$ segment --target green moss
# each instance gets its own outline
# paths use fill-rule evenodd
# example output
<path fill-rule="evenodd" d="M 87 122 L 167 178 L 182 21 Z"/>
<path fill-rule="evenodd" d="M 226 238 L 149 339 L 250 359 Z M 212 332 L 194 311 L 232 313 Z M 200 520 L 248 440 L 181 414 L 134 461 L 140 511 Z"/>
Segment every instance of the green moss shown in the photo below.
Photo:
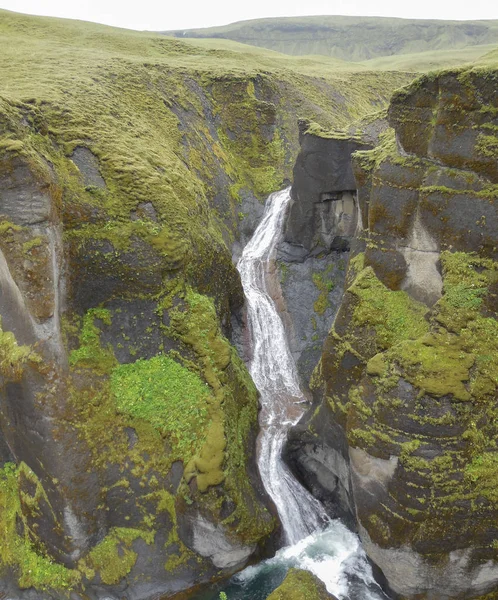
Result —
<path fill-rule="evenodd" d="M 465 385 L 470 379 L 469 369 L 474 365 L 474 356 L 467 354 L 464 350 L 463 340 L 445 331 L 428 334 L 416 340 L 404 341 L 393 348 L 388 354 L 388 358 L 401 364 L 403 368 L 403 377 L 425 392 L 438 397 L 450 394 L 460 401 L 470 400 L 471 396 Z"/>
<path fill-rule="evenodd" d="M 326 139 L 345 140 L 350 140 L 352 139 L 361 142 L 361 137 L 356 135 L 351 135 L 344 131 L 332 129 L 333 130 L 328 130 L 323 127 L 319 124 L 315 122 L 310 122 L 304 134 L 307 134 Z"/>
<path fill-rule="evenodd" d="M 46 237 L 45 239 L 41 237 L 38 236 L 27 241 L 23 244 L 22 249 L 24 254 L 29 254 L 32 250 L 37 248 L 41 246 L 46 242 Z"/>
<path fill-rule="evenodd" d="M 335 284 L 330 275 L 333 265 L 329 265 L 323 272 L 317 272 L 312 274 L 312 280 L 314 284 L 320 292 L 318 299 L 314 303 L 314 311 L 322 316 L 330 305 L 328 296 L 335 286 Z"/>
<path fill-rule="evenodd" d="M 3 236 L 8 233 L 13 232 L 18 232 L 22 231 L 22 227 L 5 220 L 1 220 L 3 221 L 0 221 L 0 236 Z"/>
<path fill-rule="evenodd" d="M 496 160 L 498 157 L 498 137 L 495 135 L 486 135 L 480 134 L 477 139 L 476 148 L 477 152 L 483 156 Z"/>
<path fill-rule="evenodd" d="M 7 380 L 16 381 L 21 378 L 25 369 L 29 364 L 33 365 L 41 363 L 42 358 L 29 346 L 23 345 L 19 346 L 13 333 L 2 329 L 2 322 L 0 317 L 0 374 Z"/>
<path fill-rule="evenodd" d="M 414 300 L 404 291 L 391 291 L 376 277 L 372 268 L 368 267 L 359 273 L 349 291 L 359 300 L 353 312 L 353 321 L 358 326 L 367 326 L 375 329 L 377 342 L 381 348 L 387 348 L 400 341 L 410 339 L 414 339 L 428 331 L 428 324 L 425 317 L 428 311 L 426 306 Z"/>
<path fill-rule="evenodd" d="M 285 150 L 279 131 L 275 128 L 276 120 L 276 106 L 268 102 L 257 100 L 253 79 L 238 85 L 218 83 L 213 86 L 212 93 L 215 103 L 215 110 L 220 112 L 225 111 L 225 128 L 217 130 L 221 148 L 230 166 L 228 173 L 234 181 L 233 189 L 236 196 L 241 188 L 251 189 L 257 197 L 264 198 L 282 186 L 283 174 L 281 166 L 284 162 Z M 273 130 L 269 136 L 263 135 L 264 127 Z M 230 102 L 231 109 L 227 114 L 226 110 L 227 102 Z M 233 132 L 238 132 L 234 137 Z"/>
<path fill-rule="evenodd" d="M 279 267 L 280 271 L 280 280 L 282 284 L 285 284 L 288 279 L 290 270 L 287 264 L 286 264 L 282 262 L 278 262 Z"/>
<path fill-rule="evenodd" d="M 21 152 L 24 148 L 24 144 L 21 140 L 11 139 L 2 139 L 0 142 L 0 150 L 15 153 Z"/>
<path fill-rule="evenodd" d="M 30 529 L 21 508 L 21 493 L 19 487 L 19 479 L 21 474 L 32 482 L 36 490 L 31 502 L 36 504 L 40 498 L 47 500 L 39 481 L 32 471 L 23 463 L 17 467 L 11 463 L 7 463 L 0 471 L 0 565 L 1 569 L 12 568 L 17 575 L 19 587 L 25 589 L 32 587 L 38 590 L 59 590 L 70 589 L 79 583 L 81 576 L 77 571 L 72 571 L 54 561 L 48 554 L 43 544 L 34 531 Z"/>
<path fill-rule="evenodd" d="M 390 128 L 380 134 L 378 144 L 372 151 L 357 151 L 352 155 L 366 172 L 374 172 L 384 161 L 389 160 L 399 161 L 400 159 L 397 149 L 394 129 Z"/>
<path fill-rule="evenodd" d="M 468 514 L 491 514 L 497 505 L 498 461 L 495 456 L 498 445 L 496 398 L 498 383 L 498 369 L 493 358 L 498 351 L 498 323 L 494 317 L 495 289 L 498 265 L 492 260 L 478 257 L 474 254 L 443 252 L 441 258 L 443 277 L 443 296 L 426 316 L 426 332 L 413 339 L 400 339 L 383 352 L 372 355 L 366 367 L 375 387 L 375 402 L 364 383 L 351 389 L 348 406 L 348 442 L 384 458 L 396 454 L 403 469 L 403 483 L 414 490 L 413 500 L 399 500 L 399 509 L 406 517 L 396 516 L 382 505 L 378 517 L 394 528 L 390 533 L 389 542 L 407 543 L 421 539 L 439 540 L 452 518 L 471 529 L 474 536 L 487 535 L 487 518 L 473 519 Z M 418 396 L 411 399 L 398 399 L 397 384 L 400 377 L 418 389 Z M 378 521 L 370 521 L 367 527 L 378 543 L 386 544 L 385 533 Z M 430 459 L 419 454 L 426 444 L 439 444 L 439 454 Z M 426 433 L 427 424 L 445 434 L 440 440 L 435 433 Z M 407 420 L 415 426 L 398 431 L 395 427 Z M 386 411 L 395 410 L 398 416 L 395 420 L 386 417 Z M 463 432 L 453 436 L 448 434 L 454 427 Z M 355 335 L 362 335 L 362 331 L 355 322 Z M 371 327 L 366 319 L 363 328 Z"/>
<path fill-rule="evenodd" d="M 476 318 L 483 305 L 483 299 L 487 295 L 489 285 L 498 279 L 498 275 L 492 260 L 480 258 L 473 254 L 443 252 L 442 261 L 444 272 L 444 297 L 438 304 L 437 320 L 448 329 L 452 331 L 458 332 L 470 321 Z"/>
<path fill-rule="evenodd" d="M 171 324 L 168 330 L 170 334 L 179 338 L 193 350 L 201 366 L 202 376 L 211 388 L 215 399 L 208 408 L 211 422 L 207 431 L 204 445 L 185 467 L 185 480 L 196 478 L 199 491 L 208 492 L 209 488 L 224 481 L 228 494 L 233 498 L 236 508 L 226 520 L 227 525 L 236 524 L 237 534 L 248 543 L 252 543 L 271 530 L 274 524 L 266 511 L 261 509 L 247 477 L 246 468 L 248 457 L 247 451 L 249 438 L 257 418 L 257 393 L 245 366 L 235 351 L 221 333 L 213 301 L 187 288 L 184 298 L 187 305 L 183 308 L 179 307 L 170 311 Z M 207 501 L 219 502 L 211 495 Z"/>
<path fill-rule="evenodd" d="M 489 501 L 498 505 L 498 455 L 496 450 L 475 456 L 471 462 L 466 466 L 465 475 L 475 488 L 477 492 Z"/>
<path fill-rule="evenodd" d="M 383 377 L 386 373 L 388 368 L 388 364 L 385 356 L 381 353 L 375 355 L 369 360 L 367 364 L 366 369 L 367 374 L 372 376 Z"/>
<path fill-rule="evenodd" d="M 290 569 L 282 584 L 273 592 L 269 595 L 267 600 L 328 600 L 331 596 L 327 592 L 324 584 L 314 575 L 311 572 L 299 569 Z"/>
<path fill-rule="evenodd" d="M 115 396 L 118 411 L 136 418 L 147 421 L 175 444 L 183 458 L 188 460 L 193 451 L 206 436 L 209 403 L 213 401 L 211 391 L 199 377 L 165 354 L 146 360 L 141 358 L 134 363 L 120 365 L 113 370 L 111 376 L 111 390 Z"/>
<path fill-rule="evenodd" d="M 82 571 L 90 575 L 92 570 L 98 571 L 102 582 L 107 585 L 113 585 L 119 583 L 131 570 L 135 564 L 138 556 L 136 552 L 131 549 L 132 542 L 139 538 L 143 538 L 149 545 L 153 540 L 153 534 L 135 529 L 117 527 L 112 529 L 102 541 L 94 547 L 90 553 L 81 562 L 80 567 Z"/>
<path fill-rule="evenodd" d="M 110 325 L 111 321 L 111 317 L 110 312 L 106 309 L 98 308 L 88 310 L 83 318 L 82 328 L 79 337 L 80 347 L 70 353 L 69 361 L 72 366 L 92 368 L 100 372 L 107 373 L 117 364 L 111 347 L 102 348 L 100 340 L 101 329 L 94 323 L 96 319 L 100 320 L 105 325 Z"/>

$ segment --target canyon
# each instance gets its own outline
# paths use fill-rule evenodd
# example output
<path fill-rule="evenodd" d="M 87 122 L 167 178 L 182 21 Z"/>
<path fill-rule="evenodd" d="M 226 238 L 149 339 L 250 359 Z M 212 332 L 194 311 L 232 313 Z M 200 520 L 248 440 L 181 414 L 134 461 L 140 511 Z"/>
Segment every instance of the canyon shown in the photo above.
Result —
<path fill-rule="evenodd" d="M 498 462 L 496 458 L 497 312 L 498 74 L 493 51 L 487 63 L 418 76 L 400 71 L 376 71 L 273 57 L 236 45 L 219 49 L 207 43 L 3 12 L 0 32 L 8 43 L 0 67 L 0 593 L 17 600 L 78 600 L 179 598 L 193 588 L 204 589 L 321 529 L 329 519 L 341 519 L 361 541 L 364 564 L 392 599 L 491 598 L 498 586 L 496 510 Z M 267 261 L 262 278 L 279 317 L 288 355 L 274 349 L 281 365 L 296 363 L 291 382 L 274 384 L 293 414 L 275 412 L 265 423 L 265 398 L 254 357 L 267 329 L 252 339 L 250 298 L 242 266 L 248 251 Z M 267 428 L 277 448 L 268 465 L 287 473 L 298 500 L 288 521 L 267 480 L 278 478 L 257 469 L 258 435 Z M 285 201 L 269 256 L 257 255 L 255 238 L 270 206 L 267 196 L 290 186 Z M 324 599 L 329 592 L 309 574 L 292 570 L 273 598 L 297 585 Z M 285 435 L 272 433 L 272 423 L 288 420 Z"/>

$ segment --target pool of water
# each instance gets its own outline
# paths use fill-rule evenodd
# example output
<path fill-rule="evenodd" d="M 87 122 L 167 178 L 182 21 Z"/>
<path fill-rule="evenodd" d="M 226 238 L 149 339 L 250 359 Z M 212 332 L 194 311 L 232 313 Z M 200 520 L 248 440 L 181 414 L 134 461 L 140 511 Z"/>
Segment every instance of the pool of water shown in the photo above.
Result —
<path fill-rule="evenodd" d="M 218 600 L 221 591 L 226 593 L 228 600 L 265 600 L 272 591 L 280 585 L 289 569 L 294 567 L 309 570 L 325 583 L 327 590 L 341 600 L 387 600 L 388 598 L 374 579 L 371 568 L 361 547 L 359 538 L 345 527 L 339 520 L 333 520 L 325 530 L 311 535 L 294 545 L 283 548 L 272 558 L 250 567 L 235 575 L 228 581 L 201 592 L 196 592 L 189 600 Z"/>

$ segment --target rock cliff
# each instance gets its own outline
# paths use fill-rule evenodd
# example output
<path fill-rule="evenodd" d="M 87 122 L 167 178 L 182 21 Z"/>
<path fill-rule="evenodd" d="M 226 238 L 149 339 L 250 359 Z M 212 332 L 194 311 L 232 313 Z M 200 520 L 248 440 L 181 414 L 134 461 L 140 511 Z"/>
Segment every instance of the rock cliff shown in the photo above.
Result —
<path fill-rule="evenodd" d="M 491 69 L 469 69 L 424 76 L 394 95 L 387 115 L 391 126 L 376 149 L 354 153 L 353 162 L 362 227 L 355 240 L 347 272 L 344 297 L 311 382 L 319 404 L 298 427 L 291 441 L 302 469 L 319 462 L 336 510 L 347 514 L 356 525 L 369 558 L 381 568 L 391 589 L 402 599 L 492 598 L 498 589 L 497 520 L 497 434 L 496 421 L 498 325 L 497 318 L 498 71 Z M 308 468 L 308 485 L 317 478 Z"/>
<path fill-rule="evenodd" d="M 363 132 L 362 137 L 334 131 L 327 131 L 316 124 L 301 120 L 299 124 L 300 136 L 300 150 L 294 166 L 290 208 L 282 241 L 279 246 L 277 259 L 279 267 L 283 314 L 296 363 L 304 386 L 308 386 L 312 371 L 320 357 L 322 344 L 329 330 L 342 298 L 346 268 L 351 243 L 356 233 L 359 218 L 356 195 L 356 185 L 353 174 L 351 156 L 353 152 L 371 148 L 378 135 L 371 136 Z M 385 127 L 380 119 L 373 119 L 380 131 Z"/>

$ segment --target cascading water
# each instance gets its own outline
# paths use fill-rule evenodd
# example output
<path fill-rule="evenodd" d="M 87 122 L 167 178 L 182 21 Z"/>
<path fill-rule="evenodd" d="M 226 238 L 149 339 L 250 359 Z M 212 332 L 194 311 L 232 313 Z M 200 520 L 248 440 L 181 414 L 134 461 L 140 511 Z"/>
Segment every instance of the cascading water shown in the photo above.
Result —
<path fill-rule="evenodd" d="M 263 219 L 242 254 L 238 266 L 247 301 L 248 322 L 251 338 L 252 354 L 249 369 L 260 394 L 261 402 L 258 463 L 263 484 L 277 508 L 289 546 L 280 550 L 274 558 L 247 569 L 235 577 L 231 585 L 226 588 L 230 599 L 258 600 L 266 597 L 276 583 L 272 573 L 278 572 L 280 577 L 290 567 L 300 567 L 310 570 L 324 582 L 328 590 L 341 598 L 364 600 L 378 600 L 386 597 L 375 581 L 358 538 L 338 521 L 330 521 L 321 504 L 300 485 L 283 462 L 281 454 L 289 428 L 297 422 L 303 414 L 305 398 L 300 388 L 295 364 L 289 348 L 283 324 L 269 290 L 272 272 L 275 268 L 276 247 L 280 239 L 290 199 L 290 188 L 271 195 L 267 202 Z"/>
<path fill-rule="evenodd" d="M 321 527 L 328 519 L 320 503 L 307 492 L 292 475 L 281 459 L 282 450 L 289 428 L 297 422 L 304 412 L 302 406 L 305 399 L 300 389 L 294 361 L 288 346 L 283 324 L 268 290 L 268 281 L 287 208 L 290 198 L 290 189 L 270 195 L 262 222 L 245 248 L 237 266 L 240 273 L 248 308 L 248 321 L 252 342 L 252 358 L 249 369 L 260 394 L 261 403 L 258 463 L 263 484 L 276 506 L 282 523 L 287 542 L 293 545 Z"/>
<path fill-rule="evenodd" d="M 321 504 L 298 483 L 280 457 L 289 430 L 303 415 L 305 397 L 300 389 L 295 364 L 288 346 L 283 324 L 269 290 L 275 270 L 276 247 L 280 239 L 290 197 L 290 188 L 271 195 L 267 202 L 263 219 L 243 252 L 238 265 L 247 301 L 248 316 L 252 353 L 249 369 L 260 394 L 260 435 L 258 439 L 258 464 L 263 484 L 276 506 L 281 520 L 288 545 L 277 552 L 275 557 L 248 568 L 231 578 L 228 583 L 192 595 L 190 600 L 219 600 L 219 591 L 224 591 L 229 600 L 264 600 L 282 581 L 289 568 L 295 567 L 309 570 L 324 582 L 329 592 L 341 600 L 387 600 L 386 596 L 376 582 L 358 537 L 337 520 L 330 521 Z"/>

